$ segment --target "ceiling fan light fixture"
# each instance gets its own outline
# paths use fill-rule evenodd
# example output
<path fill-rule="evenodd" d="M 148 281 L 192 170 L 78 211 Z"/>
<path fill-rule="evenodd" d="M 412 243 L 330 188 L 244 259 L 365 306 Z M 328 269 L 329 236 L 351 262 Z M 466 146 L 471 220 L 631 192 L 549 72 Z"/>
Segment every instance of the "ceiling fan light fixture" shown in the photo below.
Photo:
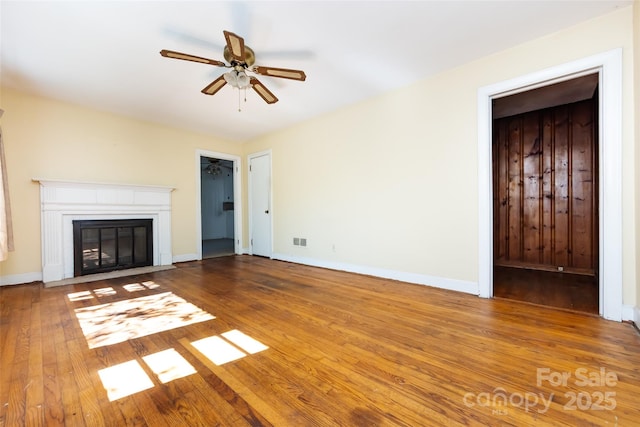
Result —
<path fill-rule="evenodd" d="M 244 71 L 241 71 L 237 73 L 237 82 L 238 88 L 242 89 L 246 88 L 250 86 L 250 79 Z"/>
<path fill-rule="evenodd" d="M 223 75 L 224 79 L 227 83 L 233 87 L 237 87 L 238 83 L 237 82 L 237 72 L 234 70 L 228 72 Z"/>
<path fill-rule="evenodd" d="M 212 175 L 215 177 L 216 175 L 220 175 L 222 172 L 220 165 L 216 162 L 210 162 L 209 165 L 203 170 L 208 174 Z"/>
<path fill-rule="evenodd" d="M 241 89 L 247 89 L 250 85 L 250 79 L 244 71 L 239 71 L 233 70 L 224 74 L 225 81 L 233 87 Z"/>

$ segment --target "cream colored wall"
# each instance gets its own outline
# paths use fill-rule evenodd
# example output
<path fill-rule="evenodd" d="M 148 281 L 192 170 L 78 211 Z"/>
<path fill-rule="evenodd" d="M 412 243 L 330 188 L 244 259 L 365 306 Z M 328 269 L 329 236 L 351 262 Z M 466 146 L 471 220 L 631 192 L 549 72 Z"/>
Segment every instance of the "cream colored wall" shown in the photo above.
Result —
<path fill-rule="evenodd" d="M 292 128 L 252 141 L 244 150 L 249 153 L 271 148 L 273 152 L 274 250 L 278 254 L 387 269 L 476 283 L 478 278 L 477 88 L 616 48 L 623 47 L 623 170 L 624 228 L 623 248 L 624 301 L 629 305 L 636 300 L 636 269 L 634 215 L 633 105 L 632 8 L 628 7 L 602 17 L 451 70 L 404 89 L 332 113 Z M 308 238 L 308 248 L 292 246 L 293 236 Z"/>
<path fill-rule="evenodd" d="M 7 261 L 0 263 L 0 276 L 28 274 L 41 271 L 39 183 L 31 181 L 33 177 L 41 178 L 101 182 L 175 186 L 172 196 L 172 244 L 174 256 L 197 253 L 196 229 L 195 154 L 198 149 L 241 155 L 241 146 L 206 136 L 134 120 L 73 105 L 32 96 L 2 87 L 1 108 L 5 110 L 2 124 L 9 179 L 15 238 L 15 252 L 10 253 Z"/>

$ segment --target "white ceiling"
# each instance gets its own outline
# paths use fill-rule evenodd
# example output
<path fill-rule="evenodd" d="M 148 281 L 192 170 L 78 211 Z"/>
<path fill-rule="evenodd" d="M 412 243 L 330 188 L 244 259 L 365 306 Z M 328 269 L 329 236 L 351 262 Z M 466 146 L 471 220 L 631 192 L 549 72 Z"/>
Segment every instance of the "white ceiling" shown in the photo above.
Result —
<path fill-rule="evenodd" d="M 233 141 L 244 141 L 412 83 L 433 74 L 631 4 L 630 0 L 564 1 L 276 1 L 12 1 L 0 0 L 1 46 L 0 80 L 6 86 L 111 112 L 213 135 Z M 248 91 L 238 113 L 239 90 L 226 86 L 215 96 L 204 95 L 199 91 L 227 69 L 202 64 L 160 57 L 159 51 L 166 48 L 222 61 L 223 30 L 229 30 L 243 37 L 256 54 L 256 65 L 300 69 L 306 72 L 308 79 L 304 82 L 258 76 L 281 101 L 269 106 L 253 91 Z"/>

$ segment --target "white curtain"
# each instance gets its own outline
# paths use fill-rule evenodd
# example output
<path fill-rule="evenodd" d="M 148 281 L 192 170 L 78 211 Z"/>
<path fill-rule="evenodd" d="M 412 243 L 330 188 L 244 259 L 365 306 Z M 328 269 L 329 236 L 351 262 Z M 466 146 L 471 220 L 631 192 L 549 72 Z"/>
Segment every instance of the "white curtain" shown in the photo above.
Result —
<path fill-rule="evenodd" d="M 4 152 L 4 147 L 2 137 L 2 130 L 0 127 L 0 212 L 0 261 L 7 259 L 9 252 L 14 250 L 13 239 L 12 221 L 11 214 L 7 176 L 6 162 Z M 2 117 L 3 112 L 0 108 L 0 117 Z"/>

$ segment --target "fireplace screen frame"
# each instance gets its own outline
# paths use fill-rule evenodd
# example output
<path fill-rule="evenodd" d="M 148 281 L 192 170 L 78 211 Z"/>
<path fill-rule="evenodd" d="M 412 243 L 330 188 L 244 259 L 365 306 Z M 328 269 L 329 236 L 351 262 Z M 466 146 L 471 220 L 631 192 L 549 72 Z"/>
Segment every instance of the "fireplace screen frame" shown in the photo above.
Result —
<path fill-rule="evenodd" d="M 153 219 L 143 218 L 139 219 L 106 219 L 72 220 L 73 235 L 74 277 L 119 270 L 154 265 L 153 242 Z M 83 234 L 86 229 L 97 233 L 97 266 L 89 266 L 85 265 Z M 130 237 L 129 249 L 131 253 L 129 262 L 122 259 L 120 252 L 120 240 Z M 113 246 L 110 250 L 111 254 L 105 253 L 102 244 L 108 241 L 113 241 Z M 138 237 L 139 245 L 135 241 L 135 228 L 144 228 L 144 236 Z M 139 250 L 140 243 L 144 243 L 144 248 L 136 252 L 138 246 Z M 105 262 L 105 258 L 110 258 L 113 262 Z M 102 236 L 110 232 L 112 237 Z M 129 233 L 123 231 L 129 229 Z"/>

